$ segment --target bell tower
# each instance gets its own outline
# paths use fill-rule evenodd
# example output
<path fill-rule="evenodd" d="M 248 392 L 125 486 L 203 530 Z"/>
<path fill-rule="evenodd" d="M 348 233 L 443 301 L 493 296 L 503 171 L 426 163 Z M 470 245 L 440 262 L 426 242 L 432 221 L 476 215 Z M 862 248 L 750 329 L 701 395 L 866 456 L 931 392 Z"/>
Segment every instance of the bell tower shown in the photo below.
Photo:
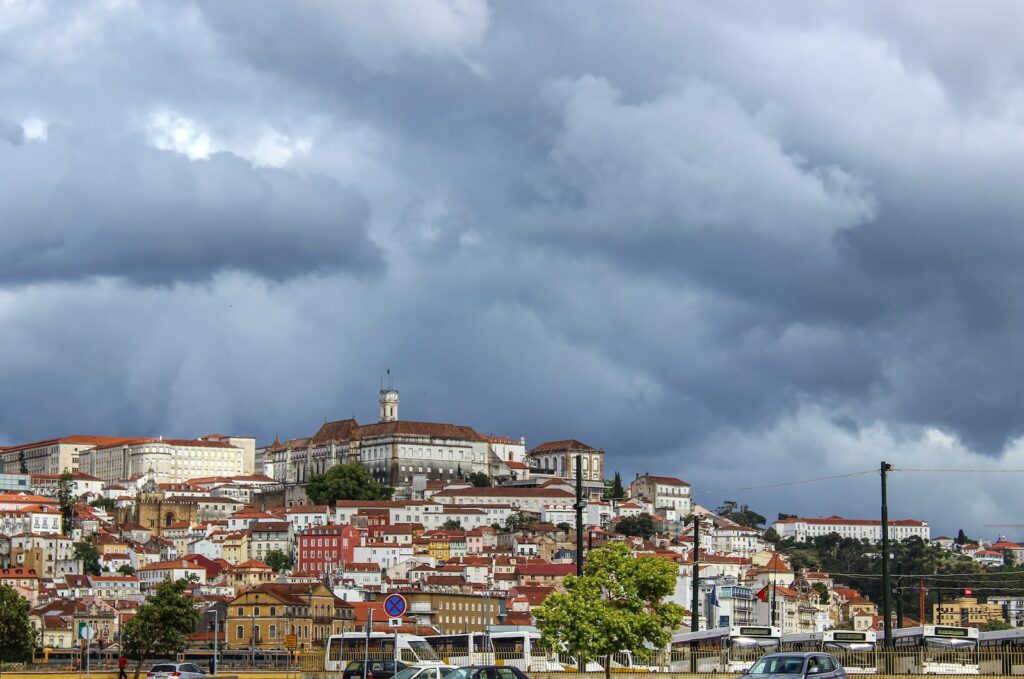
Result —
<path fill-rule="evenodd" d="M 379 399 L 380 409 L 379 422 L 390 422 L 398 420 L 398 415 L 399 395 L 398 390 L 394 389 L 390 369 L 388 369 L 386 377 L 387 381 L 386 388 L 382 380 L 382 386 Z"/>

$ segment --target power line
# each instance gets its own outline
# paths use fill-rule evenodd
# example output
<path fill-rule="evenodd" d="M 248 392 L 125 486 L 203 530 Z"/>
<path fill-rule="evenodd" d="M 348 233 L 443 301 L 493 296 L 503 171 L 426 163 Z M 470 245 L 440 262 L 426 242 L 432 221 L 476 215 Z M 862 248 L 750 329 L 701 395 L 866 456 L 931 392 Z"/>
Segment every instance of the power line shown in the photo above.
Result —
<path fill-rule="evenodd" d="M 902 578 L 923 579 L 930 580 L 928 579 L 940 580 L 946 578 L 966 578 L 983 577 L 1008 576 L 1024 576 L 1024 571 L 1004 571 L 1000 572 L 980 573 L 953 573 L 931 574 L 912 574 L 902 573 L 897 576 Z M 881 574 L 859 573 L 842 573 L 830 572 L 830 576 L 871 579 L 879 579 L 883 576 Z"/>
<path fill-rule="evenodd" d="M 1006 473 L 1024 473 L 1024 469 L 935 469 L 913 468 L 903 468 L 895 467 L 890 471 L 897 472 L 934 473 L 995 473 L 999 474 Z"/>
<path fill-rule="evenodd" d="M 735 488 L 700 491 L 693 495 L 731 493 L 735 492 L 768 489 L 821 482 L 822 481 L 841 479 L 848 478 L 877 473 L 877 470 L 868 470 L 842 474 L 792 481 L 781 482 L 761 485 Z"/>

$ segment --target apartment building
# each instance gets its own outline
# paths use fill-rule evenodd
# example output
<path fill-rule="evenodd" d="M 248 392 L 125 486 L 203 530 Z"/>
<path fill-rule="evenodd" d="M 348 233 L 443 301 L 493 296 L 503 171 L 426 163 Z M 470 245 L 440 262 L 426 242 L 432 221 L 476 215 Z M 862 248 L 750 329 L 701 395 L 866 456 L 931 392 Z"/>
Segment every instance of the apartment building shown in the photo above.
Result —
<path fill-rule="evenodd" d="M 834 515 L 826 518 L 793 517 L 777 520 L 772 526 L 782 539 L 791 538 L 798 542 L 802 542 L 834 533 L 841 537 L 859 540 L 865 539 L 871 542 L 881 541 L 881 521 L 872 519 L 849 519 Z M 930 529 L 927 522 L 910 519 L 889 520 L 889 538 L 897 542 L 912 537 L 918 537 L 926 542 L 930 541 Z"/>

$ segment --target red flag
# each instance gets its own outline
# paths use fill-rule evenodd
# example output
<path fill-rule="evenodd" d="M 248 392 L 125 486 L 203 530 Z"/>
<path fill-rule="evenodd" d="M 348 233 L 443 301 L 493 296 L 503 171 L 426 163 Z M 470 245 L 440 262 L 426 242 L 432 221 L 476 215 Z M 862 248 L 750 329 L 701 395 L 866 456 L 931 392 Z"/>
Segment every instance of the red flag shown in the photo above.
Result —
<path fill-rule="evenodd" d="M 756 593 L 755 597 L 756 596 L 761 602 L 766 603 L 768 602 L 769 588 L 766 584 L 763 589 Z"/>

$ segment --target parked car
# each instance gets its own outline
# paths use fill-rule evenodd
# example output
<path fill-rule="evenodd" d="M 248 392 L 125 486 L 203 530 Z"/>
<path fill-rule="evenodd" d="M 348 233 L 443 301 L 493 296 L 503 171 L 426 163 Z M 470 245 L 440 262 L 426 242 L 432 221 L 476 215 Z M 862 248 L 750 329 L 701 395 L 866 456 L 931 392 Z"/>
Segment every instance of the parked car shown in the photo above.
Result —
<path fill-rule="evenodd" d="M 442 665 L 438 666 L 422 667 L 414 666 L 408 667 L 395 674 L 393 679 L 446 679 L 447 675 L 458 667 L 451 665 Z"/>
<path fill-rule="evenodd" d="M 366 670 L 366 679 L 392 679 L 396 673 L 396 660 L 369 660 Z M 363 679 L 364 664 L 364 660 L 353 660 L 348 663 L 343 672 L 343 679 Z M 397 664 L 397 668 L 399 672 L 406 669 L 408 665 L 400 661 Z"/>
<path fill-rule="evenodd" d="M 744 670 L 743 674 L 758 679 L 793 679 L 793 677 L 812 677 L 816 679 L 847 679 L 847 675 L 840 662 L 833 656 L 822 653 L 808 652 L 806 653 L 777 653 L 767 654 L 755 662 L 749 670 Z"/>
<path fill-rule="evenodd" d="M 194 663 L 165 663 L 154 665 L 147 673 L 147 679 L 205 679 L 208 675 Z"/>
<path fill-rule="evenodd" d="M 521 670 L 513 666 L 479 665 L 474 665 L 460 668 L 453 670 L 446 675 L 443 679 L 529 679 L 527 675 Z"/>

